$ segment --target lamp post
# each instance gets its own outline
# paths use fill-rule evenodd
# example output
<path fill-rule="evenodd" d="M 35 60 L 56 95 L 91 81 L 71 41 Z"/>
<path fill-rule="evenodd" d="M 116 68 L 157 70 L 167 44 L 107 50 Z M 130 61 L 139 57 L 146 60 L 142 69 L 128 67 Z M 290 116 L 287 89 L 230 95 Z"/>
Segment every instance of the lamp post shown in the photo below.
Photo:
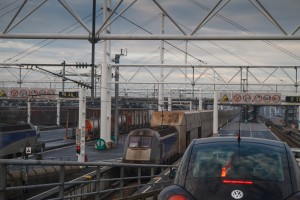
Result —
<path fill-rule="evenodd" d="M 116 144 L 118 144 L 118 124 L 119 112 L 118 107 L 119 107 L 118 103 L 119 91 L 119 66 L 116 66 L 115 71 L 115 105 L 114 124 L 114 136 Z M 121 53 L 119 54 L 115 54 L 115 58 L 112 60 L 117 64 L 119 64 L 120 60 L 120 56 L 127 56 L 127 49 L 121 49 Z"/>

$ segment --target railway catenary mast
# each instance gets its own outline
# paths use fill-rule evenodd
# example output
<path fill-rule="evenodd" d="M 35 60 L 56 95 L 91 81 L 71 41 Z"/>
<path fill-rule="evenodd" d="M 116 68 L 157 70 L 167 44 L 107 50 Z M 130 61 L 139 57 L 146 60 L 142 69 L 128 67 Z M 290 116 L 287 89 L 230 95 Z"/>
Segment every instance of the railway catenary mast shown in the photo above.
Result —
<path fill-rule="evenodd" d="M 289 35 L 281 28 L 274 18 L 270 17 L 268 12 L 263 12 L 264 9 L 259 10 L 271 21 L 276 24 L 277 28 L 285 35 L 276 35 L 272 36 L 268 35 L 260 35 L 238 36 L 210 36 L 192 35 L 198 31 L 198 27 L 201 27 L 202 23 L 198 25 L 194 32 L 190 35 L 182 34 L 184 35 L 154 35 L 130 35 L 120 34 L 116 35 L 108 34 L 97 31 L 96 35 L 94 39 L 101 40 L 99 39 L 110 40 L 232 40 L 289 40 L 300 40 L 300 37 L 297 35 L 293 35 L 299 30 L 299 26 Z M 16 26 L 12 26 L 15 19 L 11 19 L 9 24 L 0 36 L 0 38 L 29 39 L 77 39 L 86 40 L 91 39 L 91 35 L 89 30 L 84 24 L 80 18 L 74 17 L 90 34 L 81 35 L 67 34 L 68 35 L 60 34 L 35 34 L 31 33 L 27 34 L 25 33 L 15 34 L 9 32 Z M 103 130 L 101 130 L 101 134 L 107 134 L 104 139 L 107 139 L 107 135 L 110 135 L 110 128 L 107 128 L 107 124 L 111 123 L 106 123 L 110 118 L 110 109 L 109 104 L 110 98 L 110 89 L 103 86 L 108 86 L 108 79 L 105 75 L 109 74 L 110 65 L 108 64 L 108 60 L 103 60 L 102 69 L 104 69 L 106 73 L 104 74 L 102 70 L 102 79 L 105 77 L 105 80 L 101 80 L 102 87 L 101 88 L 101 94 L 105 94 L 104 97 L 101 95 L 101 101 L 104 105 L 100 107 L 105 109 L 103 110 L 107 111 L 101 116 L 101 129 L 104 124 Z M 219 12 L 223 7 L 219 7 L 217 12 L 210 12 L 207 16 L 203 22 L 207 22 Z M 168 13 L 165 13 L 172 22 L 176 25 L 179 30 L 181 30 L 177 23 L 171 17 Z M 155 1 L 154 1 L 161 10 L 165 12 L 165 10 Z M 106 4 L 111 1 L 104 0 L 102 5 Z M 69 5 L 64 1 L 59 1 L 60 3 L 64 2 L 64 4 Z M 103 24 L 107 27 L 111 24 Z M 105 50 L 104 57 L 108 56 L 107 55 Z M 70 11 L 67 5 L 66 10 Z M 263 7 L 258 4 L 257 7 Z M 34 12 L 34 9 L 28 16 Z M 21 7 L 19 11 L 23 10 Z M 218 4 L 214 7 L 217 8 Z M 21 23 L 25 18 L 20 21 Z M 24 1 L 24 5 L 27 3 Z M 133 5 L 134 3 L 137 1 L 133 1 Z M 106 11 L 108 9 L 103 9 Z M 107 100 L 109 100 L 107 104 Z"/>
<path fill-rule="evenodd" d="M 111 51 L 110 43 L 111 45 L 110 40 L 104 40 L 103 53 L 103 58 L 101 69 L 102 67 L 101 86 L 101 121 L 100 134 L 100 138 L 107 142 L 109 141 L 109 138 L 111 134 L 110 128 L 111 124 L 110 122 L 111 120 L 111 91 L 109 87 L 108 80 L 109 82 L 109 77 L 111 77 L 111 71 L 112 73 L 111 67 L 108 63 L 110 58 Z M 109 15 L 109 11 L 111 2 L 110 0 L 104 0 L 103 3 L 103 19 L 104 23 L 106 22 Z M 110 28 L 106 27 L 104 30 L 103 34 L 106 35 L 110 34 Z"/>
<path fill-rule="evenodd" d="M 161 69 L 160 80 L 161 83 L 159 84 L 158 93 L 158 111 L 162 111 L 164 108 L 163 109 L 164 101 L 163 103 L 164 97 L 164 92 L 163 94 L 164 88 L 164 84 L 162 83 L 164 79 L 164 69 L 162 65 Z M 160 63 L 163 64 L 164 64 L 164 42 L 165 41 L 161 40 L 160 49 Z M 164 32 L 164 13 L 161 13 L 161 33 L 163 36 Z"/>
<path fill-rule="evenodd" d="M 91 63 L 91 98 L 93 101 L 96 93 L 95 81 L 95 44 L 96 44 L 98 40 L 95 39 L 95 33 L 96 15 L 96 0 L 93 0 L 93 4 L 92 19 L 92 39 L 90 41 L 92 45 Z"/>

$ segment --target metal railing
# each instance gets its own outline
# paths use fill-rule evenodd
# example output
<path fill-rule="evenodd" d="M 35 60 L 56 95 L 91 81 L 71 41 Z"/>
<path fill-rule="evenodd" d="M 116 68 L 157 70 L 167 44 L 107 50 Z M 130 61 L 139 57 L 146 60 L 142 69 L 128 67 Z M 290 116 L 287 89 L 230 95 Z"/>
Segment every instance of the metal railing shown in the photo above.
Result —
<path fill-rule="evenodd" d="M 147 196 L 157 196 L 160 190 L 167 185 L 171 185 L 171 181 L 164 175 L 175 165 L 160 165 L 138 164 L 129 164 L 113 162 L 82 162 L 64 161 L 42 160 L 29 160 L 7 159 L 0 159 L 0 200 L 12 199 L 21 196 L 26 199 L 107 199 L 112 197 L 104 197 L 108 195 L 114 195 L 118 198 L 131 199 L 128 196 L 132 195 L 134 190 L 138 195 L 133 195 L 134 200 L 138 196 L 140 200 Z M 147 194 L 136 191 L 147 186 Z M 157 181 L 158 178 L 162 181 Z"/>

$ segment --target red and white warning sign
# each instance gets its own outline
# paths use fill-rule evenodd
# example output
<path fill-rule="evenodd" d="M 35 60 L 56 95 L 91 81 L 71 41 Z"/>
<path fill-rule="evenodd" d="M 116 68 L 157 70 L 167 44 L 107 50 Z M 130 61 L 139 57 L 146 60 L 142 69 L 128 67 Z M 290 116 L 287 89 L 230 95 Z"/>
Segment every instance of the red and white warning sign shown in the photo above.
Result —
<path fill-rule="evenodd" d="M 261 103 L 262 101 L 262 95 L 260 94 L 256 94 L 253 99 L 253 102 L 256 103 Z"/>
<path fill-rule="evenodd" d="M 38 96 L 39 94 L 38 90 L 34 89 L 31 89 L 30 91 L 30 95 L 34 96 Z"/>
<path fill-rule="evenodd" d="M 242 95 L 240 94 L 233 94 L 233 102 L 240 103 L 242 100 Z"/>
<path fill-rule="evenodd" d="M 18 97 L 19 93 L 20 92 L 16 89 L 12 89 L 10 92 L 10 96 L 13 97 Z"/>
<path fill-rule="evenodd" d="M 274 103 L 278 103 L 281 102 L 281 96 L 275 94 L 275 95 L 272 96 L 272 100 Z"/>
<path fill-rule="evenodd" d="M 21 89 L 20 92 L 20 97 L 27 97 L 29 93 L 29 89 Z"/>
<path fill-rule="evenodd" d="M 243 93 L 233 92 L 232 95 L 232 101 L 228 103 L 235 104 L 252 104 L 256 105 L 271 104 L 280 104 L 281 102 L 281 94 L 279 93 Z"/>
<path fill-rule="evenodd" d="M 36 98 L 41 98 L 52 99 L 56 97 L 55 94 L 55 89 L 41 88 L 22 88 L 12 87 L 10 88 L 0 88 L 0 99 L 1 97 L 14 98 L 27 98 L 31 97 Z"/>
<path fill-rule="evenodd" d="M 247 103 L 250 103 L 252 100 L 252 98 L 250 94 L 244 94 L 243 97 L 243 101 Z"/>
<path fill-rule="evenodd" d="M 263 102 L 266 103 L 270 103 L 272 99 L 271 95 L 270 94 L 267 94 L 263 95 Z"/>

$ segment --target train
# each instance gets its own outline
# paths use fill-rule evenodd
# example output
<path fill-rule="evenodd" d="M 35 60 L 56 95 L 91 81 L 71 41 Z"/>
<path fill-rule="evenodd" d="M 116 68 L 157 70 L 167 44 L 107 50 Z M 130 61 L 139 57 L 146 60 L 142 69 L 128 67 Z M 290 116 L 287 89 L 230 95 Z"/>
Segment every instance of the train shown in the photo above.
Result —
<path fill-rule="evenodd" d="M 44 107 L 40 107 L 38 112 L 32 112 L 32 123 L 25 123 L 26 118 L 22 115 L 27 112 L 19 110 L 12 111 L 12 109 L 5 108 L 0 110 L 0 158 L 13 158 L 27 155 L 25 151 L 27 147 L 31 149 L 31 153 L 38 153 L 44 149 L 45 149 L 45 143 L 36 139 L 39 134 L 38 127 L 47 124 L 52 126 L 57 116 L 56 108 Z M 149 127 L 150 121 L 150 115 L 153 110 L 147 109 L 140 109 L 120 109 L 118 122 L 120 135 L 128 132 L 137 128 Z M 86 109 L 88 119 L 85 121 L 87 140 L 99 138 L 100 124 L 100 109 Z M 70 109 L 61 109 L 61 121 L 66 120 L 66 131 L 72 126 L 72 137 L 75 137 L 78 120 L 78 108 Z M 114 130 L 114 117 L 112 114 L 111 121 L 111 129 Z M 41 120 L 39 122 L 35 119 Z"/>
<path fill-rule="evenodd" d="M 0 124 L 0 158 L 11 158 L 21 156 L 25 156 L 33 152 L 37 151 L 38 145 L 37 137 L 38 137 L 37 129 L 31 124 L 20 122 L 19 122 L 15 124 L 3 124 L 5 123 Z"/>
<path fill-rule="evenodd" d="M 134 120 L 131 114 L 127 113 L 121 113 L 118 120 L 119 133 L 122 134 L 128 132 L 138 126 L 141 127 L 145 127 L 150 125 L 148 118 L 143 118 L 143 116 L 135 116 L 135 118 L 140 119 L 138 118 L 144 119 L 136 123 L 132 120 Z M 86 135 L 87 139 L 99 138 L 100 126 L 100 117 L 98 116 L 94 116 L 91 118 L 89 118 L 85 120 L 85 125 Z M 115 120 L 114 115 L 112 115 L 111 120 L 111 130 L 113 133 L 115 126 Z M 147 110 L 139 110 L 136 112 L 144 114 L 144 116 L 147 116 L 148 112 Z"/>
<path fill-rule="evenodd" d="M 182 156 L 187 147 L 192 140 L 198 138 L 210 137 L 213 133 L 213 111 L 204 110 L 202 111 L 163 111 L 165 112 L 157 111 L 152 113 L 150 128 L 137 129 L 130 132 L 125 139 L 124 148 L 122 159 L 122 163 L 151 164 L 170 164 L 181 156 Z M 239 114 L 233 110 L 221 110 L 219 114 L 218 122 L 220 127 L 228 123 L 228 122 Z"/>

